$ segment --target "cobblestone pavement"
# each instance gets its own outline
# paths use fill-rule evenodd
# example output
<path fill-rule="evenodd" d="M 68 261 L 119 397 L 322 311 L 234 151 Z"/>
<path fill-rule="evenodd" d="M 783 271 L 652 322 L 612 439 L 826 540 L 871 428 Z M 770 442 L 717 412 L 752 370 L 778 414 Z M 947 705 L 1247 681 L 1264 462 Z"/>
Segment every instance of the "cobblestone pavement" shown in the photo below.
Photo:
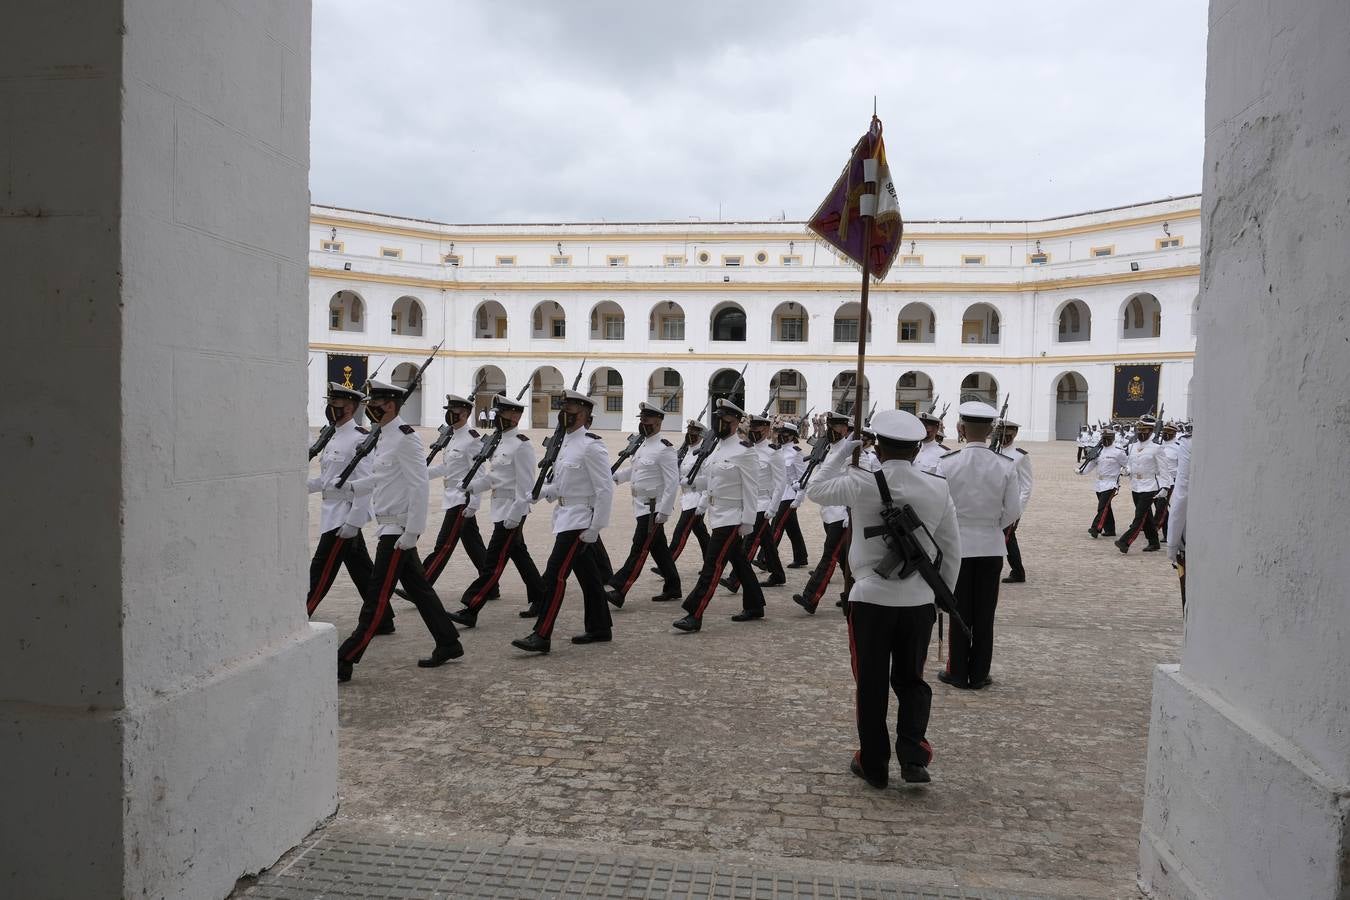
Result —
<path fill-rule="evenodd" d="M 475 629 L 464 633 L 464 660 L 432 671 L 414 667 L 431 643 L 413 608 L 399 600 L 397 634 L 377 639 L 340 693 L 341 807 L 335 824 L 410 839 L 578 849 L 594 853 L 685 854 L 751 864 L 768 859 L 888 866 L 905 882 L 1096 897 L 1133 896 L 1152 668 L 1178 658 L 1181 624 L 1176 580 L 1162 553 L 1120 555 L 1109 540 L 1087 536 L 1095 501 L 1089 480 L 1076 476 L 1073 444 L 1030 444 L 1037 488 L 1019 531 L 1029 581 L 1001 587 L 992 688 L 960 692 L 936 682 L 929 738 L 935 749 L 932 786 L 870 789 L 846 770 L 855 742 L 846 629 L 833 606 L 811 618 L 790 601 L 808 570 L 789 570 L 788 587 L 766 590 L 769 616 L 760 622 L 732 623 L 739 599 L 719 590 L 697 635 L 672 631 L 679 604 L 649 602 L 660 581 L 646 573 L 615 617 L 615 642 L 581 648 L 566 639 L 581 630 L 581 599 L 573 582 L 561 613 L 551 655 L 526 657 L 508 644 L 529 630 L 520 581 L 508 565 L 502 599 L 486 606 Z M 350 631 L 360 603 L 345 573 L 314 617 Z M 605 541 L 617 565 L 626 553 L 632 526 L 627 486 L 619 486 Z M 551 546 L 547 504 L 526 523 L 530 548 L 541 569 Z M 450 609 L 473 573 L 459 552 L 439 584 Z M 823 536 L 817 508 L 806 502 L 800 512 L 814 562 Z M 686 590 L 693 586 L 699 561 L 696 546 L 679 560 Z M 437 484 L 424 552 L 440 522 Z M 1115 506 L 1122 529 L 1130 517 L 1127 491 Z M 615 453 L 624 436 L 612 433 L 606 441 Z M 310 522 L 317 540 L 316 494 Z"/>

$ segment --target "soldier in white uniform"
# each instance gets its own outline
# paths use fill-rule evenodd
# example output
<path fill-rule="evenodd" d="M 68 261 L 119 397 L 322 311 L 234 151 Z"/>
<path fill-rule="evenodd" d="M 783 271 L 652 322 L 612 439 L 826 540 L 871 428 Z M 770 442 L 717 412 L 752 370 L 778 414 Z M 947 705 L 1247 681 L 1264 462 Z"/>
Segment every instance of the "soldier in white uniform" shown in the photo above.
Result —
<path fill-rule="evenodd" d="M 363 393 L 330 381 L 327 406 L 325 413 L 335 430 L 321 454 L 319 475 L 307 480 L 308 492 L 323 494 L 320 518 L 321 536 L 310 566 L 310 585 L 306 602 L 307 612 L 311 617 L 331 588 L 340 565 L 344 565 L 363 599 L 369 589 L 373 567 L 361 530 L 370 517 L 368 496 L 358 502 L 350 480 L 340 489 L 334 484 L 368 433 L 354 422 L 354 416 L 365 398 Z M 394 633 L 394 613 L 390 608 L 376 630 L 376 634 Z M 370 475 L 372 460 L 367 456 L 352 473 L 355 478 Z"/>
<path fill-rule="evenodd" d="M 1177 440 L 1178 460 L 1175 482 L 1169 498 L 1171 525 L 1170 537 L 1168 541 L 1168 558 L 1178 573 L 1183 613 L 1185 609 L 1186 595 L 1186 563 L 1187 519 L 1189 484 L 1191 477 L 1192 456 L 1189 435 Z"/>
<path fill-rule="evenodd" d="M 607 450 L 601 437 L 585 427 L 595 401 L 583 393 L 569 390 L 564 392 L 559 412 L 565 429 L 550 478 L 543 488 L 542 498 L 555 503 L 551 522 L 555 541 L 542 580 L 544 599 L 531 634 L 511 642 L 514 647 L 530 652 L 549 653 L 551 635 L 566 592 L 567 577 L 574 572 L 583 593 L 585 632 L 571 638 L 574 645 L 611 641 L 612 622 L 597 561 L 591 551 L 610 518 L 614 483 Z"/>
<path fill-rule="evenodd" d="M 481 465 L 467 489 L 462 484 L 483 444 L 482 434 L 468 425 L 473 405 L 468 399 L 452 394 L 446 394 L 446 423 L 452 430 L 452 436 L 444 448 L 440 459 L 428 468 L 428 478 L 443 478 L 443 500 L 444 518 L 433 549 L 422 559 L 428 581 L 434 585 L 448 563 L 456 547 L 462 544 L 477 572 L 481 575 L 486 563 L 486 551 L 476 519 L 482 493 L 490 484 L 487 467 Z"/>
<path fill-rule="evenodd" d="M 358 498 L 369 497 L 379 536 L 370 589 L 366 592 L 356 630 L 341 644 L 338 653 L 338 681 L 348 681 L 386 612 L 396 582 L 401 583 L 409 598 L 416 606 L 436 644 L 430 657 L 418 660 L 418 667 L 431 668 L 464 655 L 456 628 L 431 585 L 426 581 L 416 544 L 427 523 L 429 488 L 424 444 L 412 426 L 403 422 L 399 413 L 406 396 L 404 388 L 374 381 L 369 383 L 368 414 L 381 425 L 370 474 L 350 481 Z"/>
<path fill-rule="evenodd" d="M 849 518 L 847 506 L 840 504 L 821 505 L 821 515 L 825 531 L 825 538 L 821 556 L 816 566 L 811 572 L 801 593 L 793 596 L 792 600 L 813 616 L 840 560 L 848 552 L 849 532 Z M 848 435 L 850 419 L 841 413 L 831 412 L 826 415 L 826 434 L 819 439 L 828 440 L 832 446 Z M 809 489 L 803 493 L 809 496 Z"/>
<path fill-rule="evenodd" d="M 758 487 L 757 513 L 752 534 L 744 540 L 744 555 L 749 560 L 755 559 L 762 547 L 769 580 L 760 583 L 761 587 L 779 586 L 786 582 L 784 571 L 776 549 L 768 538 L 773 517 L 786 482 L 786 470 L 785 461 L 768 439 L 772 422 L 764 416 L 750 416 L 747 438 L 760 463 Z M 739 589 L 740 581 L 735 570 L 720 581 L 724 587 L 733 592 Z"/>
<path fill-rule="evenodd" d="M 1005 545 L 1004 530 L 1021 516 L 1020 493 L 1014 462 L 990 449 L 986 443 L 998 412 L 991 405 L 970 400 L 959 407 L 958 433 L 967 446 L 942 456 L 937 474 L 946 477 L 956 510 L 962 556 L 960 571 L 954 592 L 959 612 L 973 634 L 969 639 L 956 628 L 949 629 L 949 652 L 946 669 L 938 674 L 938 679 L 954 687 L 976 689 L 989 685 L 993 645 L 993 631 Z"/>
<path fill-rule="evenodd" d="M 1178 430 L 1175 423 L 1170 422 L 1162 426 L 1162 441 L 1158 449 L 1158 474 L 1159 490 L 1153 501 L 1153 511 L 1155 523 L 1161 541 L 1168 541 L 1168 525 L 1170 501 L 1176 479 L 1179 460 Z"/>
<path fill-rule="evenodd" d="M 518 431 L 518 422 L 524 410 L 524 405 L 501 394 L 494 397 L 495 427 L 502 433 L 490 464 L 491 512 L 493 531 L 486 549 L 485 564 L 479 575 L 463 593 L 461 600 L 465 608 L 452 614 L 455 621 L 466 627 L 474 627 L 479 612 L 497 586 L 508 559 L 514 564 L 525 587 L 529 606 L 519 614 L 523 617 L 536 617 L 543 604 L 543 592 L 538 571 L 524 542 L 523 525 L 530 510 L 537 458 L 529 438 Z"/>
<path fill-rule="evenodd" d="M 1116 537 L 1115 521 L 1111 503 L 1119 488 L 1119 479 L 1126 466 L 1127 458 L 1125 451 L 1114 445 L 1116 435 L 1111 426 L 1103 428 L 1101 439 L 1102 445 L 1098 456 L 1084 464 L 1079 474 L 1095 475 L 1094 489 L 1099 503 L 1088 532 L 1094 539 L 1101 535 Z"/>
<path fill-rule="evenodd" d="M 627 466 L 614 475 L 615 484 L 631 483 L 632 499 L 635 526 L 629 555 L 608 585 L 606 596 L 611 604 L 620 607 L 641 571 L 649 553 L 664 581 L 661 593 L 651 599 L 658 601 L 679 599 L 683 596 L 679 574 L 668 547 L 664 527 L 672 513 L 679 480 L 677 453 L 673 445 L 659 434 L 665 413 L 660 407 L 644 402 L 639 407 L 639 431 L 644 439 Z"/>
<path fill-rule="evenodd" d="M 807 552 L 796 511 L 799 505 L 797 484 L 806 467 L 806 457 L 799 443 L 797 426 L 789 422 L 783 422 L 777 428 L 778 451 L 784 462 L 785 477 L 784 486 L 770 528 L 769 540 L 775 549 L 779 547 L 784 533 L 788 536 L 793 552 L 793 559 L 785 568 L 805 568 L 808 564 Z M 760 560 L 757 564 L 761 569 L 764 557 L 762 550 Z"/>
<path fill-rule="evenodd" d="M 704 492 L 708 510 L 705 517 L 711 529 L 698 582 L 682 603 L 687 615 L 672 624 L 676 629 L 687 632 L 699 632 L 706 607 L 716 591 L 723 568 L 729 563 L 742 580 L 742 611 L 731 618 L 739 622 L 764 618 L 763 594 L 753 570 L 743 552 L 742 538 L 753 532 L 758 511 L 760 462 L 751 445 L 739 439 L 737 429 L 746 414 L 728 399 L 719 399 L 716 408 L 716 445 L 695 474 L 694 486 Z"/>
<path fill-rule="evenodd" d="M 933 411 L 919 413 L 918 417 L 925 427 L 926 433 L 925 439 L 921 444 L 914 464 L 924 471 L 932 473 L 936 472 L 939 459 L 946 453 L 950 452 L 950 448 L 944 446 L 939 437 L 942 427 L 942 421 Z"/>
<path fill-rule="evenodd" d="M 883 534 L 865 537 L 868 528 L 881 525 L 883 503 L 878 476 L 883 480 L 894 504 L 911 506 L 930 533 L 942 558 L 939 574 L 949 588 L 956 584 L 962 553 L 954 505 L 945 480 L 912 464 L 925 433 L 923 424 L 913 415 L 896 409 L 876 413 L 871 424 L 877 439 L 879 469 L 871 472 L 849 464 L 856 441 L 839 441 L 807 493 L 816 503 L 848 506 L 858 533 L 849 550 L 855 580 L 849 592 L 848 618 L 851 658 L 856 683 L 855 716 L 860 746 L 850 762 L 850 770 L 878 789 L 887 785 L 892 742 L 887 721 L 888 694 L 893 690 L 898 702 L 894 749 L 905 782 L 928 783 L 932 749 L 926 737 L 933 692 L 922 676 L 936 613 L 933 591 L 921 577 L 885 578 L 874 569 L 889 553 Z"/>
<path fill-rule="evenodd" d="M 706 551 L 708 536 L 701 509 L 704 498 L 704 494 L 688 482 L 688 473 L 694 462 L 695 452 L 703 440 L 706 429 L 700 422 L 691 419 L 687 424 L 685 437 L 677 453 L 679 477 L 681 513 L 670 538 L 671 560 L 678 560 L 692 532 L 699 544 L 701 553 Z"/>
<path fill-rule="evenodd" d="M 1033 476 L 1031 460 L 1027 451 L 1020 447 L 1012 447 L 1020 426 L 1016 423 L 1006 419 L 996 429 L 1002 436 L 1000 452 L 1014 462 L 1017 473 L 1022 514 L 1025 514 L 1033 488 Z M 1017 534 L 1020 518 L 1005 530 L 1006 552 L 1010 574 L 1002 579 L 1002 583 L 1024 583 L 1026 579 Z"/>
<path fill-rule="evenodd" d="M 1152 442 L 1152 430 L 1157 422 L 1152 415 L 1146 415 L 1137 420 L 1135 434 L 1137 439 L 1129 445 L 1127 452 L 1127 464 L 1131 482 L 1131 491 L 1135 506 L 1135 515 L 1130 527 L 1114 543 L 1122 554 L 1128 553 L 1130 546 L 1142 530 L 1147 540 L 1145 552 L 1159 551 L 1161 547 L 1152 508 L 1153 501 L 1161 486 L 1159 478 L 1159 445 Z"/>

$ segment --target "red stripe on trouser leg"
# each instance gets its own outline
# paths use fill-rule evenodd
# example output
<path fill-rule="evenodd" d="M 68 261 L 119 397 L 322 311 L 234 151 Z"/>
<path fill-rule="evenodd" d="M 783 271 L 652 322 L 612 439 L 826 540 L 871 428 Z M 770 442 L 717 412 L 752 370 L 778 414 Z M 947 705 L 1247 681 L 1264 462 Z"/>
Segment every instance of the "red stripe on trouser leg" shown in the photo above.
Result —
<path fill-rule="evenodd" d="M 931 744 L 925 739 L 920 740 L 920 747 L 926 752 L 926 757 L 925 766 L 932 763 L 933 755 L 933 750 Z"/>
<path fill-rule="evenodd" d="M 692 514 L 686 518 L 682 516 L 683 525 L 677 525 L 676 540 L 674 545 L 671 550 L 672 559 L 677 559 L 680 555 L 691 532 L 696 518 L 696 514 Z"/>
<path fill-rule="evenodd" d="M 653 519 L 649 523 L 646 537 L 640 550 L 639 555 L 633 567 L 620 592 L 621 596 L 626 596 L 641 570 L 648 556 L 649 551 L 657 526 Z"/>
<path fill-rule="evenodd" d="M 349 651 L 347 661 L 351 661 L 362 652 L 372 639 L 387 610 L 394 583 L 398 574 L 399 565 L 403 551 L 395 548 L 392 553 L 388 569 L 378 597 L 375 613 L 358 643 Z"/>
<path fill-rule="evenodd" d="M 787 511 L 778 517 L 778 521 L 772 532 L 772 542 L 776 545 L 780 542 L 787 522 L 791 515 L 792 511 L 790 507 Z"/>
<path fill-rule="evenodd" d="M 464 517 L 462 512 L 458 515 L 446 540 L 436 551 L 432 559 L 432 565 L 426 568 L 425 573 L 428 581 L 434 581 L 440 574 L 458 542 L 460 530 Z"/>
<path fill-rule="evenodd" d="M 1099 531 L 1103 530 L 1106 518 L 1110 510 L 1111 504 L 1117 491 L 1111 491 L 1111 495 L 1103 505 L 1098 520 L 1094 523 L 1094 527 Z"/>
<path fill-rule="evenodd" d="M 336 538 L 317 585 L 307 601 L 307 614 L 312 615 L 317 606 L 329 590 L 336 575 L 336 564 L 345 539 Z"/>
<path fill-rule="evenodd" d="M 846 619 L 849 647 L 851 669 L 855 682 L 855 727 L 860 721 L 860 695 L 859 672 L 855 637 L 854 632 L 854 616 L 850 615 Z"/>
<path fill-rule="evenodd" d="M 826 570 L 810 596 L 805 598 L 810 604 L 813 609 L 817 607 L 831 579 L 838 560 L 839 553 L 845 542 L 843 538 L 840 539 L 825 562 Z"/>
<path fill-rule="evenodd" d="M 503 542 L 499 557 L 494 567 L 492 576 L 469 601 L 468 607 L 475 612 L 486 602 L 486 598 L 498 581 L 509 557 L 511 547 L 519 529 L 511 532 Z"/>
<path fill-rule="evenodd" d="M 574 543 L 569 549 L 560 566 L 546 614 L 538 631 L 540 637 L 546 638 L 550 636 L 557 615 L 560 609 L 562 599 L 565 593 L 567 579 L 570 573 L 572 562 L 578 547 L 581 543 L 579 532 L 574 539 Z"/>
<path fill-rule="evenodd" d="M 696 606 L 695 618 L 701 618 L 709 602 L 719 583 L 720 577 L 733 541 L 739 540 L 739 529 L 733 526 L 723 546 L 715 559 L 713 571 L 704 595 Z"/>

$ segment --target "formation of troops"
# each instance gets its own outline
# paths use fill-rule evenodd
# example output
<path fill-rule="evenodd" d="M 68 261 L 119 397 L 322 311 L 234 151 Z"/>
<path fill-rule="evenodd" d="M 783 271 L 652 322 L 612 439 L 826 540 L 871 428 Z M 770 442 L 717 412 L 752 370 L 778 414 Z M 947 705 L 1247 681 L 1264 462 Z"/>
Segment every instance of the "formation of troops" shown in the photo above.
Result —
<path fill-rule="evenodd" d="M 322 494 L 321 526 L 306 605 L 311 616 L 344 565 L 363 598 L 358 623 L 338 650 L 338 680 L 348 681 L 375 636 L 394 631 L 393 594 L 413 602 L 435 644 L 418 666 L 436 667 L 465 654 L 459 631 L 477 626 L 509 563 L 523 582 L 530 630 L 510 643 L 524 653 L 549 654 L 560 609 L 573 579 L 582 596 L 585 629 L 570 640 L 577 645 L 613 640 L 612 608 L 623 607 L 650 561 L 660 584 L 650 601 L 680 603 L 676 632 L 699 633 L 720 587 L 741 599 L 730 621 L 742 623 L 765 618 L 765 591 L 786 585 L 785 569 L 811 566 L 798 519 L 804 498 L 818 505 L 825 541 L 794 603 L 813 616 L 833 583 L 841 581 L 837 604 L 847 617 L 860 742 L 849 768 L 873 787 L 885 787 L 893 748 L 905 782 L 927 782 L 932 750 L 926 736 L 932 692 L 923 675 L 940 602 L 953 614 L 938 680 L 957 689 L 979 690 L 989 685 L 999 584 L 1026 581 L 1016 530 L 1034 488 L 1029 454 L 1015 444 L 1018 426 L 981 401 L 959 404 L 957 449 L 946 447 L 940 415 L 882 410 L 857 434 L 849 417 L 830 412 L 813 446 L 803 447 L 795 424 L 748 414 L 727 398 L 716 401 L 708 424 L 690 420 L 679 447 L 661 435 L 666 411 L 641 403 L 637 431 L 616 461 L 590 425 L 595 400 L 577 391 L 564 391 L 542 465 L 533 441 L 518 428 L 525 406 L 501 394 L 495 397 L 483 432 L 471 427 L 474 404 L 461 395 L 446 395 L 445 424 L 430 451 L 399 411 L 412 390 L 372 380 L 364 392 L 330 383 L 324 433 L 310 455 L 322 454 L 308 490 Z M 1134 440 L 1120 448 L 1109 431 L 1089 448 L 1082 472 L 1095 478 L 1099 502 L 1090 534 L 1115 536 L 1122 554 L 1141 533 L 1154 551 L 1170 525 L 1176 530 L 1177 426 L 1164 426 L 1161 444 L 1151 440 L 1153 422 L 1141 419 Z M 610 523 L 616 484 L 630 484 L 634 529 L 623 564 L 613 568 L 601 535 Z M 434 585 L 461 545 L 478 575 L 461 592 L 457 609 L 447 611 Z M 551 504 L 552 545 L 542 575 L 525 540 L 524 523 L 539 503 Z M 1117 535 L 1110 505 L 1121 475 L 1129 476 L 1135 512 L 1129 528 Z M 443 517 L 430 550 L 419 554 L 419 541 L 427 530 L 430 479 L 443 480 Z M 696 583 L 684 585 L 675 563 L 693 538 L 702 558 Z M 379 538 L 372 561 L 361 530 L 372 523 Z M 886 724 L 889 693 L 899 700 L 896 728 Z M 477 519 L 485 498 L 491 530 L 485 541 Z M 363 405 L 372 428 L 355 421 Z"/>

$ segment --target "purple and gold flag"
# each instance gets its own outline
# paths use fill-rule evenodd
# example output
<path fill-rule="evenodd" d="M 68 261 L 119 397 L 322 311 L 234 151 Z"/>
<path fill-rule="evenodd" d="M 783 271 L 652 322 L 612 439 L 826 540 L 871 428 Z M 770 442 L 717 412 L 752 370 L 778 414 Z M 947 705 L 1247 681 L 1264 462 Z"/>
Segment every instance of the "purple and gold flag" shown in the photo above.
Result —
<path fill-rule="evenodd" d="M 874 115 L 871 127 L 857 142 L 847 163 L 836 182 L 808 223 L 808 228 L 862 268 L 866 251 L 868 272 L 879 281 L 885 278 L 898 253 L 903 235 L 903 224 L 898 202 L 898 196 L 886 161 L 881 122 Z M 864 184 L 864 160 L 877 160 L 877 212 L 873 222 L 870 246 L 864 249 L 864 229 L 859 207 Z"/>

